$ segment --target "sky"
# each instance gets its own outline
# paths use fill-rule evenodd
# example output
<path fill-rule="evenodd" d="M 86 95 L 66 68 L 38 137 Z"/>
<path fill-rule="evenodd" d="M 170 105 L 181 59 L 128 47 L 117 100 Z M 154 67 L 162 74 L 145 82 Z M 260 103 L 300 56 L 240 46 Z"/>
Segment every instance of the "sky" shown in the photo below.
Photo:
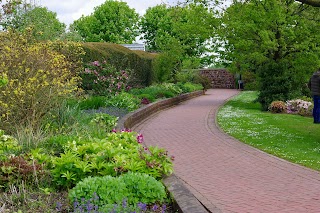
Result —
<path fill-rule="evenodd" d="M 51 11 L 56 12 L 59 20 L 67 25 L 71 24 L 75 20 L 79 19 L 83 15 L 90 15 L 93 11 L 96 6 L 103 4 L 106 0 L 31 0 L 31 2 L 36 2 L 36 4 L 42 6 L 47 7 Z M 148 8 L 155 6 L 159 4 L 164 3 L 174 4 L 178 0 L 122 0 L 123 2 L 127 2 L 130 8 L 134 8 L 139 15 L 143 15 Z"/>

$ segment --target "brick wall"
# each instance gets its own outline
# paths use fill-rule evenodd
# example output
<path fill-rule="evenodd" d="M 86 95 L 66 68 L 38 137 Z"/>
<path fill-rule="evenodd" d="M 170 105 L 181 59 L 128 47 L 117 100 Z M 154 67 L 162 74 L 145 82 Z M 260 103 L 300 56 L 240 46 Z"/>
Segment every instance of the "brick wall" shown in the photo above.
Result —
<path fill-rule="evenodd" d="M 211 88 L 215 88 L 234 89 L 235 87 L 235 79 L 233 74 L 229 72 L 225 69 L 203 69 L 205 70 L 200 70 L 200 74 L 210 79 L 211 81 Z"/>

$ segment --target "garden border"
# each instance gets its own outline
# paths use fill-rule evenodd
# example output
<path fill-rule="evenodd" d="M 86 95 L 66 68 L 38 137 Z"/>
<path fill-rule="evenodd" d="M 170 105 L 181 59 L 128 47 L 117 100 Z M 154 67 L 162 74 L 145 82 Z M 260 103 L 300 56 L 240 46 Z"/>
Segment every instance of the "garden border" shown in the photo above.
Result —
<path fill-rule="evenodd" d="M 126 129 L 130 129 L 139 123 L 143 122 L 146 119 L 153 114 L 160 111 L 178 104 L 182 102 L 205 94 L 205 91 L 195 91 L 195 92 L 183 94 L 176 97 L 166 99 L 155 102 L 147 105 L 133 112 L 128 114 L 121 119 L 120 119 L 116 128 L 117 130 Z M 206 213 L 210 212 L 204 206 L 192 193 L 175 174 L 173 174 L 164 178 L 163 181 L 164 184 L 173 197 L 175 201 L 174 208 L 180 212 L 185 213 Z"/>
<path fill-rule="evenodd" d="M 135 111 L 128 114 L 119 120 L 118 124 L 116 128 L 117 129 L 119 130 L 124 129 L 129 129 L 133 127 L 135 125 L 141 122 L 153 114 L 159 111 L 170 107 L 178 104 L 182 102 L 201 95 L 204 95 L 204 91 L 202 89 L 201 91 L 197 91 L 189 93 L 187 93 L 171 98 L 160 100 L 142 107 Z"/>

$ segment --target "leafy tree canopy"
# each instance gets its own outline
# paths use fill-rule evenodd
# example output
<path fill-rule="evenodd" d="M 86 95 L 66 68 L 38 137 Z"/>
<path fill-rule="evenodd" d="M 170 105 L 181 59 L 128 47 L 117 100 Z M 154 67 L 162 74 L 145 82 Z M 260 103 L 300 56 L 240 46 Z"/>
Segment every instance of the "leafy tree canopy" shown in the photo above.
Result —
<path fill-rule="evenodd" d="M 207 51 L 206 45 L 213 33 L 216 22 L 213 11 L 203 4 L 199 3 L 191 3 L 189 4 L 179 5 L 172 7 L 162 4 L 148 9 L 140 22 L 140 31 L 143 36 L 142 38 L 145 39 L 149 49 L 155 51 L 165 51 L 169 49 L 167 41 L 175 40 L 175 46 L 180 45 L 183 50 L 182 54 L 184 59 L 189 58 L 199 58 L 203 53 Z"/>
<path fill-rule="evenodd" d="M 273 95 L 275 98 L 284 100 L 292 96 L 301 94 L 303 88 L 307 78 L 309 78 L 310 74 L 320 67 L 320 48 L 319 44 L 320 34 L 320 14 L 318 8 L 305 5 L 289 0 L 252 0 L 248 1 L 235 1 L 223 14 L 220 27 L 219 38 L 222 42 L 221 55 L 225 61 L 231 64 L 230 69 L 236 71 L 246 71 L 257 72 L 260 79 L 261 88 L 260 95 L 268 94 L 264 92 L 274 90 L 268 95 Z M 266 107 L 269 102 L 272 101 L 272 97 L 266 99 L 260 96 L 261 103 Z"/>
<path fill-rule="evenodd" d="M 79 33 L 83 37 L 85 41 L 90 42 L 96 42 L 103 41 L 115 43 L 132 43 L 135 39 L 137 35 L 137 29 L 138 15 L 135 11 L 128 6 L 126 2 L 117 1 L 111 0 L 107 0 L 106 2 L 99 6 L 95 8 L 93 13 L 88 16 L 83 16 L 79 19 L 74 22 L 71 27 Z"/>

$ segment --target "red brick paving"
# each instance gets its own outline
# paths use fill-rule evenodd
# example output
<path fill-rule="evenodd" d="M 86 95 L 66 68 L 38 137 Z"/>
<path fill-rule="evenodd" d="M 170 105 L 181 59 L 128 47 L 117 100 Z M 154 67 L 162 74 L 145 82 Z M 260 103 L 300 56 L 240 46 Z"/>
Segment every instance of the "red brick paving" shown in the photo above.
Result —
<path fill-rule="evenodd" d="M 156 145 L 166 148 L 170 154 L 175 156 L 175 173 L 207 208 L 215 213 L 218 208 L 222 212 L 281 213 L 307 213 L 320 212 L 320 173 L 272 156 L 244 144 L 224 134 L 216 127 L 214 119 L 216 110 L 224 101 L 239 92 L 235 90 L 216 89 L 218 90 L 208 90 L 205 95 L 188 101 L 157 114 L 133 128 L 143 134 L 147 145 Z"/>

